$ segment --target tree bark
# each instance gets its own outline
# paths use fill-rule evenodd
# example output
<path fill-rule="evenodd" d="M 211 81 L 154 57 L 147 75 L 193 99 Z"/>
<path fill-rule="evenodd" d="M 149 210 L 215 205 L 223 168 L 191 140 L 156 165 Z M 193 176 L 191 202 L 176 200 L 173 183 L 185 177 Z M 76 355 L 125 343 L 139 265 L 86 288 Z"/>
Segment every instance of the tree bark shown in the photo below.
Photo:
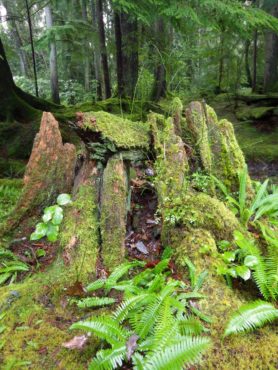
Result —
<path fill-rule="evenodd" d="M 253 75 L 252 88 L 252 92 L 256 92 L 257 88 L 257 55 L 258 31 L 256 30 L 254 31 L 253 48 Z"/>
<path fill-rule="evenodd" d="M 28 24 L 29 29 L 30 39 L 32 54 L 33 67 L 34 77 L 35 89 L 36 93 L 36 97 L 38 97 L 39 96 L 38 89 L 37 77 L 36 62 L 34 46 L 33 37 L 32 23 L 31 20 L 30 11 L 28 3 L 28 0 L 25 0 L 27 14 Z"/>
<path fill-rule="evenodd" d="M 53 36 L 49 44 L 50 50 L 49 62 L 50 68 L 50 75 L 51 91 L 52 99 L 55 103 L 59 104 L 60 103 L 59 90 L 58 73 L 57 62 L 57 57 L 56 46 L 55 37 Z M 46 23 L 46 27 L 50 30 L 53 26 L 53 20 L 51 8 L 48 4 L 45 8 Z"/>
<path fill-rule="evenodd" d="M 105 29 L 103 15 L 103 1 L 101 0 L 96 0 L 96 15 L 98 23 L 98 29 L 101 57 L 102 67 L 104 80 L 105 96 L 106 99 L 110 97 L 111 97 L 111 88 L 109 70 L 107 52 L 105 36 Z"/>
<path fill-rule="evenodd" d="M 117 86 L 118 90 L 117 92 L 119 97 L 122 97 L 124 94 L 124 90 L 123 69 L 123 65 L 122 44 L 122 39 L 121 22 L 119 13 L 116 10 L 114 13 L 114 25 L 115 35 L 116 53 L 116 57 L 117 77 Z"/>
<path fill-rule="evenodd" d="M 154 101 L 158 101 L 161 98 L 165 97 L 167 92 L 166 71 L 165 64 L 163 59 L 163 55 L 167 41 L 167 36 L 166 38 L 167 32 L 166 27 L 163 19 L 161 18 L 155 23 L 155 31 L 157 43 L 158 53 L 159 53 L 158 57 L 158 61 L 155 68 L 154 75 L 154 84 L 152 96 Z"/>
<path fill-rule="evenodd" d="M 123 95 L 129 97 L 133 98 L 138 78 L 139 63 L 138 48 L 138 24 L 136 19 L 131 19 L 129 15 L 122 12 L 120 15 L 121 37 L 122 49 L 122 63 L 123 91 Z"/>
<path fill-rule="evenodd" d="M 85 47 L 84 64 L 84 86 L 86 92 L 90 91 L 90 54 L 91 52 L 89 43 L 87 39 L 86 39 L 84 43 Z M 82 18 L 83 20 L 87 25 L 88 21 L 87 4 L 87 0 L 82 0 L 81 4 L 82 10 Z"/>
<path fill-rule="evenodd" d="M 278 69 L 277 71 L 278 63 L 278 37 L 277 33 L 271 32 L 267 32 L 265 38 L 265 59 L 264 82 L 264 92 L 270 92 L 274 88 L 277 83 L 278 79 Z M 274 17 L 278 17 L 278 3 L 272 9 L 271 13 Z"/>
<path fill-rule="evenodd" d="M 13 14 L 11 7 L 11 2 L 7 0 L 3 0 L 3 4 L 6 9 L 7 13 L 7 17 L 9 18 L 8 26 L 15 44 L 16 50 L 18 54 L 19 59 L 20 63 L 20 68 L 22 75 L 29 77 L 30 75 L 28 61 L 27 55 L 25 51 L 24 49 L 23 51 L 23 45 L 18 28 L 18 26 Z"/>
<path fill-rule="evenodd" d="M 95 35 L 94 50 L 94 66 L 95 78 L 97 83 L 96 90 L 97 100 L 101 100 L 102 98 L 102 82 L 101 73 L 100 52 L 99 47 L 98 30 L 97 21 L 95 0 L 91 0 L 91 4 L 92 18 L 93 31 Z"/>
<path fill-rule="evenodd" d="M 245 66 L 247 82 L 250 87 L 252 87 L 252 78 L 251 71 L 249 63 L 249 54 L 250 44 L 250 40 L 246 40 L 245 43 L 245 56 L 244 54 L 245 60 Z"/>

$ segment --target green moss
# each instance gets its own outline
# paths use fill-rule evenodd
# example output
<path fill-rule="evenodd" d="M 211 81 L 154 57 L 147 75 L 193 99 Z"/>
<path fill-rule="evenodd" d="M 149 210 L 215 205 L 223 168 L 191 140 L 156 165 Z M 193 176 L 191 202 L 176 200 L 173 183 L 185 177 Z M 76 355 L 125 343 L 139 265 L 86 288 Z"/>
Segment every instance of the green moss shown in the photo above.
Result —
<path fill-rule="evenodd" d="M 275 108 L 276 107 L 263 107 L 265 106 L 255 107 L 246 106 L 239 108 L 236 112 L 236 117 L 240 120 L 244 121 L 249 120 L 255 120 L 260 119 L 272 114 Z"/>
<path fill-rule="evenodd" d="M 127 199 L 128 191 L 128 187 L 126 170 L 123 161 L 112 157 L 108 162 L 103 175 L 103 183 L 101 199 L 101 234 L 102 244 L 101 253 L 104 265 L 111 270 L 123 261 L 125 252 L 125 247 L 124 243 L 126 234 Z"/>
<path fill-rule="evenodd" d="M 196 268 L 196 273 L 198 274 L 205 270 L 209 273 L 202 287 L 201 292 L 207 297 L 198 302 L 198 306 L 201 311 L 211 317 L 213 323 L 209 326 L 212 342 L 212 346 L 206 354 L 204 359 L 200 366 L 201 369 L 216 369 L 231 370 L 235 368 L 242 369 L 275 369 L 277 355 L 276 350 L 278 342 L 277 330 L 273 327 L 268 326 L 253 333 L 233 336 L 223 339 L 224 330 L 230 316 L 237 308 L 248 300 L 253 297 L 241 295 L 239 291 L 230 289 L 225 283 L 223 278 L 216 275 L 217 251 L 213 235 L 205 229 L 192 229 L 183 233 L 179 232 L 175 245 L 176 261 L 177 265 L 183 268 L 183 272 L 188 275 L 188 270 L 185 262 L 185 258 L 189 258 Z M 207 246 L 210 252 L 204 255 L 201 251 L 201 246 Z"/>
<path fill-rule="evenodd" d="M 96 262 L 98 255 L 98 251 L 99 247 L 98 242 L 98 229 L 99 225 L 98 220 L 98 214 L 96 199 L 97 199 L 96 188 L 91 184 L 84 185 L 81 185 L 75 197 L 74 203 L 65 210 L 65 216 L 61 233 L 60 234 L 60 243 L 63 249 L 63 253 L 69 261 L 69 268 L 76 277 L 76 280 L 83 281 L 89 278 L 87 277 L 95 274 Z M 71 240 L 75 237 L 77 241 L 77 245 L 71 246 Z"/>
<path fill-rule="evenodd" d="M 115 143 L 117 147 L 122 148 L 143 148 L 148 149 L 149 145 L 149 127 L 147 123 L 137 122 L 133 122 L 128 120 L 111 114 L 106 112 L 100 111 L 102 112 L 92 112 L 84 114 L 84 127 L 92 131 L 97 132 L 101 132 L 102 136 L 106 138 Z"/>

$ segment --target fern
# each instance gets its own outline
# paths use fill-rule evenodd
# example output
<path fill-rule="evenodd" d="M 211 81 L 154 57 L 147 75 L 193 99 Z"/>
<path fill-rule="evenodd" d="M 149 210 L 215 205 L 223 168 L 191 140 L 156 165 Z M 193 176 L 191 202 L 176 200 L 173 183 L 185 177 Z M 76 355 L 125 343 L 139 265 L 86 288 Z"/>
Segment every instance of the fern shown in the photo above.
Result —
<path fill-rule="evenodd" d="M 272 304 L 262 301 L 256 301 L 242 306 L 234 316 L 230 320 L 225 331 L 225 336 L 241 332 L 254 330 L 256 328 L 262 327 L 265 323 L 271 322 L 278 318 L 278 311 Z"/>
<path fill-rule="evenodd" d="M 97 307 L 101 306 L 110 305 L 116 302 L 117 301 L 113 298 L 105 297 L 89 297 L 81 300 L 77 304 L 79 308 L 88 308 Z"/>
<path fill-rule="evenodd" d="M 195 310 L 186 300 L 194 298 L 201 299 L 203 296 L 196 292 L 186 292 L 184 283 L 170 278 L 166 279 L 169 274 L 169 258 L 158 263 L 154 268 L 149 268 L 138 273 L 133 279 L 119 281 L 130 269 L 139 265 L 135 263 L 129 263 L 118 267 L 106 281 L 96 281 L 89 285 L 87 289 L 112 289 L 126 286 L 128 288 L 124 292 L 124 299 L 110 316 L 106 315 L 95 317 L 90 320 L 73 324 L 71 328 L 84 330 L 92 333 L 101 339 L 107 342 L 110 348 L 98 351 L 89 368 L 104 370 L 121 368 L 123 364 L 132 361 L 135 369 L 173 369 L 182 369 L 185 364 L 197 361 L 201 354 L 207 347 L 209 339 L 197 336 L 206 330 L 199 321 L 190 316 L 186 316 L 191 310 L 192 314 Z M 110 303 L 110 297 L 89 297 L 79 301 L 79 307 L 99 304 Z M 135 334 L 139 337 L 134 348 L 127 356 L 129 339 Z M 202 286 L 205 274 L 200 275 L 197 286 Z M 115 285 L 110 285 L 113 280 Z M 199 310 L 198 314 L 203 316 Z"/>

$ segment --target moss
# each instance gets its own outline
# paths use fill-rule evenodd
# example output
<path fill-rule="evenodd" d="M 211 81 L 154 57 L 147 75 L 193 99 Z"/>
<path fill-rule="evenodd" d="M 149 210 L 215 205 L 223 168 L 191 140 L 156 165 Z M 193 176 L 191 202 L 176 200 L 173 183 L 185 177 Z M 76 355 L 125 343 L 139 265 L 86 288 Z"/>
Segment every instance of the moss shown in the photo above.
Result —
<path fill-rule="evenodd" d="M 189 258 L 196 268 L 196 273 L 199 274 L 205 270 L 209 273 L 205 281 L 200 292 L 206 295 L 206 299 L 200 300 L 197 305 L 201 311 L 211 317 L 213 323 L 209 326 L 212 342 L 212 346 L 206 354 L 204 359 L 200 366 L 201 369 L 216 369 L 231 370 L 235 368 L 242 369 L 275 369 L 277 355 L 276 350 L 278 343 L 277 328 L 268 326 L 253 333 L 233 336 L 223 339 L 224 330 L 230 316 L 239 306 L 252 298 L 241 295 L 239 291 L 230 289 L 225 283 L 223 278 L 216 275 L 217 251 L 213 235 L 205 229 L 191 229 L 183 234 L 179 233 L 180 236 L 175 244 L 176 258 L 177 265 L 181 267 L 184 266 L 184 273 L 187 273 L 185 258 Z M 209 253 L 205 255 L 201 252 L 201 247 L 205 245 L 209 248 Z"/>
<path fill-rule="evenodd" d="M 126 170 L 123 161 L 112 157 L 108 162 L 103 175 L 103 183 L 101 195 L 101 237 L 102 241 L 101 252 L 103 262 L 106 268 L 112 269 L 123 261 L 125 252 L 125 247 L 124 243 L 126 234 L 127 200 L 128 190 L 128 186 Z"/>
<path fill-rule="evenodd" d="M 102 112 L 92 112 L 84 114 L 84 127 L 92 131 L 97 132 L 101 132 L 102 136 L 106 138 L 115 143 L 117 147 L 122 148 L 143 148 L 148 149 L 149 145 L 149 127 L 147 123 L 137 122 L 133 122 L 128 120 L 111 114 L 106 112 L 100 111 Z"/>
<path fill-rule="evenodd" d="M 92 184 L 81 185 L 75 197 L 74 203 L 66 209 L 62 230 L 60 236 L 60 243 L 64 252 L 65 260 L 69 262 L 70 269 L 78 281 L 85 281 L 90 275 L 94 275 L 96 270 L 96 262 L 98 255 L 99 244 L 98 237 L 98 229 L 99 225 L 98 218 L 98 213 L 96 201 L 97 198 L 96 189 Z M 71 241 L 74 236 L 77 241 L 77 245 L 71 247 Z"/>
<path fill-rule="evenodd" d="M 246 106 L 239 108 L 236 112 L 236 117 L 240 120 L 244 121 L 249 120 L 257 120 L 268 116 L 272 114 L 275 108 L 276 107 L 263 107 L 265 106 L 255 107 Z"/>
<path fill-rule="evenodd" d="M 186 176 L 189 170 L 189 167 L 186 153 L 184 148 L 184 144 L 181 138 L 175 134 L 174 129 L 173 120 L 169 117 L 166 121 L 163 116 L 156 114 L 150 114 L 149 118 L 154 144 L 156 154 L 155 171 L 156 169 L 155 186 L 161 203 L 163 204 L 164 198 L 171 198 L 179 194 L 186 185 Z"/>
<path fill-rule="evenodd" d="M 3 176 L 9 176 L 15 178 L 22 177 L 24 174 L 25 169 L 26 165 L 26 162 L 21 160 L 9 159 L 0 158 L 0 177 Z"/>

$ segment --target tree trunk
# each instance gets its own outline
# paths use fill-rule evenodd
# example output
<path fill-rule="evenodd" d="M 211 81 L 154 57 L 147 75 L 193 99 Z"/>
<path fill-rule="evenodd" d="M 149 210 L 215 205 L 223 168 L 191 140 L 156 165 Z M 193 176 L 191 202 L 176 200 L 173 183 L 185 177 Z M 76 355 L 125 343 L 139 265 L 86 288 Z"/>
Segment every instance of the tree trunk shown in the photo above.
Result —
<path fill-rule="evenodd" d="M 154 101 L 158 101 L 161 98 L 165 97 L 167 92 L 166 71 L 165 63 L 164 58 L 164 53 L 167 42 L 167 32 L 164 20 L 161 18 L 155 23 L 155 31 L 157 46 L 156 44 L 158 50 L 155 50 L 155 53 L 158 53 L 157 57 L 157 61 L 154 73 L 154 84 L 152 96 Z"/>
<path fill-rule="evenodd" d="M 8 26 L 15 44 L 16 50 L 18 54 L 20 63 L 21 74 L 29 78 L 30 74 L 27 55 L 24 49 L 23 50 L 23 45 L 18 28 L 18 26 L 10 6 L 11 2 L 7 0 L 3 1 L 3 3 L 5 7 L 7 12 L 7 16 L 9 19 Z"/>
<path fill-rule="evenodd" d="M 32 23 L 31 19 L 29 6 L 28 4 L 28 0 L 25 0 L 26 9 L 27 13 L 27 17 L 29 30 L 31 47 L 32 53 L 32 60 L 33 64 L 34 80 L 35 85 L 36 97 L 38 97 L 39 96 L 37 79 L 37 75 L 36 62 L 34 46 L 33 37 Z"/>
<path fill-rule="evenodd" d="M 103 15 L 103 0 L 96 0 L 96 15 L 98 23 L 98 30 L 100 47 L 103 76 L 104 80 L 105 96 L 106 99 L 110 97 L 111 97 L 111 88 L 109 70 L 108 63 L 108 59 L 106 46 L 105 33 L 105 29 Z"/>
<path fill-rule="evenodd" d="M 278 69 L 277 71 L 278 65 L 278 37 L 277 33 L 271 32 L 267 32 L 265 38 L 265 59 L 264 82 L 264 91 L 269 92 L 273 90 L 278 81 Z M 277 18 L 278 16 L 278 3 L 272 9 L 271 14 Z"/>
<path fill-rule="evenodd" d="M 51 91 L 52 99 L 55 103 L 59 104 L 60 103 L 59 90 L 58 73 L 57 62 L 57 57 L 56 46 L 55 37 L 53 36 L 51 40 L 49 45 L 50 49 L 49 63 L 50 67 L 50 75 Z M 51 8 L 48 4 L 45 8 L 46 23 L 46 27 L 50 30 L 53 26 L 53 20 Z"/>
<path fill-rule="evenodd" d="M 124 95 L 124 80 L 123 76 L 124 74 L 123 69 L 123 65 L 122 44 L 122 36 L 121 25 L 121 21 L 119 13 L 116 10 L 114 13 L 114 25 L 115 35 L 116 53 L 116 57 L 117 77 L 117 92 L 119 97 L 125 96 Z"/>
<path fill-rule="evenodd" d="M 122 68 L 123 90 L 123 95 L 127 97 L 133 98 L 138 78 L 139 63 L 138 50 L 138 24 L 136 19 L 131 19 L 129 14 L 121 12 L 120 17 L 120 21 L 122 53 Z"/>
<path fill-rule="evenodd" d="M 35 97 L 23 91 L 15 85 L 11 71 L 7 60 L 2 42 L 0 37 L 0 121 L 13 121 L 14 119 L 20 122 L 28 122 L 37 118 L 40 113 L 38 110 L 52 111 L 60 107 L 59 106 Z"/>
<path fill-rule="evenodd" d="M 253 70 L 252 87 L 252 92 L 256 92 L 257 90 L 257 55 L 258 31 L 256 30 L 254 31 L 253 46 Z"/>
<path fill-rule="evenodd" d="M 251 71 L 249 63 L 249 55 L 250 43 L 251 45 L 250 40 L 246 40 L 245 43 L 245 55 L 244 53 L 245 61 L 245 65 L 246 75 L 248 86 L 252 87 L 252 78 Z"/>
<path fill-rule="evenodd" d="M 86 92 L 90 91 L 90 61 L 91 53 L 90 46 L 88 40 L 85 40 L 84 45 L 85 52 L 84 59 L 85 59 L 84 64 L 84 86 Z M 85 23 L 88 24 L 87 4 L 87 0 L 82 0 L 81 4 L 82 8 L 82 18 Z"/>
<path fill-rule="evenodd" d="M 94 34 L 94 66 L 95 78 L 97 83 L 96 90 L 97 100 L 101 100 L 102 98 L 102 87 L 101 68 L 100 55 L 99 44 L 98 29 L 97 22 L 96 9 L 95 0 L 91 0 L 92 21 L 93 30 Z"/>
<path fill-rule="evenodd" d="M 221 88 L 224 72 L 224 31 L 222 31 L 220 38 L 220 56 L 219 60 L 218 77 L 218 81 L 217 92 L 220 93 L 222 88 Z"/>

